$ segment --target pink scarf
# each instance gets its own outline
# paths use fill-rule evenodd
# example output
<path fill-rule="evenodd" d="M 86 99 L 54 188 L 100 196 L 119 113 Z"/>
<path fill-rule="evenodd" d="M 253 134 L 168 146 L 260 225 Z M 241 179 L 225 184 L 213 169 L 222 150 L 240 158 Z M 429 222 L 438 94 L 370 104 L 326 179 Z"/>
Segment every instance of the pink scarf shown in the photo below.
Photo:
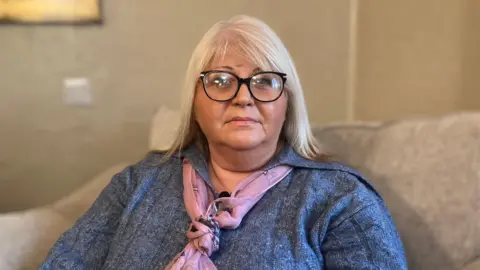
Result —
<path fill-rule="evenodd" d="M 232 193 L 230 197 L 224 197 L 213 200 L 213 196 L 204 181 L 195 171 L 190 164 L 187 159 L 184 159 L 183 170 L 184 200 L 186 210 L 192 221 L 189 229 L 186 235 L 190 241 L 183 251 L 177 255 L 168 265 L 165 269 L 170 270 L 192 269 L 207 270 L 216 269 L 216 267 L 210 259 L 211 254 L 219 249 L 219 240 L 220 228 L 231 229 L 237 228 L 240 224 L 243 218 L 248 212 L 263 196 L 268 190 L 282 180 L 290 172 L 292 168 L 287 166 L 278 166 L 266 171 L 259 171 L 255 172 L 241 181 Z M 222 205 L 220 209 L 216 208 L 218 204 Z"/>

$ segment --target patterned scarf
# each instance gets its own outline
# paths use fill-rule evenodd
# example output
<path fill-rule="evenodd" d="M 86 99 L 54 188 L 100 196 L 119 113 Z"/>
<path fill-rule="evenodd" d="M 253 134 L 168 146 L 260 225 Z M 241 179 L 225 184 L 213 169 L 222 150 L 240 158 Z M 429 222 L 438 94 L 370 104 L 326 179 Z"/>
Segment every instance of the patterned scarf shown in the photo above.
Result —
<path fill-rule="evenodd" d="M 183 170 L 184 200 L 186 210 L 192 221 L 186 235 L 189 240 L 188 244 L 182 252 L 175 256 L 165 269 L 169 270 L 173 269 L 177 270 L 196 269 L 208 270 L 217 268 L 210 259 L 210 255 L 219 249 L 219 245 L 220 229 L 236 229 L 240 224 L 243 218 L 248 212 L 263 196 L 270 188 L 274 186 L 290 173 L 293 168 L 286 166 L 278 166 L 266 171 L 259 171 L 255 172 L 241 181 L 232 193 L 230 197 L 224 197 L 213 200 L 212 192 L 210 192 L 205 182 L 195 171 L 187 159 L 184 159 Z"/>

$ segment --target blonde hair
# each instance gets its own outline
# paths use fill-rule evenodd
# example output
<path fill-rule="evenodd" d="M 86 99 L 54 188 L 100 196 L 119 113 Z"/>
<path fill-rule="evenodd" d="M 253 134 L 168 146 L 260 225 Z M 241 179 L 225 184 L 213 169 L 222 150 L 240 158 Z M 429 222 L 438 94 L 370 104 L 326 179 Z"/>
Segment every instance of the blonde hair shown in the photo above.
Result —
<path fill-rule="evenodd" d="M 240 54 L 263 70 L 279 71 L 288 74 L 285 88 L 288 98 L 286 118 L 281 135 L 298 154 L 310 160 L 323 160 L 327 157 L 320 151 L 311 130 L 301 84 L 293 61 L 290 56 L 288 51 L 280 39 L 270 27 L 258 19 L 244 15 L 238 15 L 226 21 L 221 21 L 215 24 L 208 30 L 194 50 L 187 69 L 182 96 L 181 122 L 174 141 L 165 156 L 169 157 L 174 153 L 194 143 L 198 143 L 202 150 L 207 150 L 206 139 L 195 120 L 193 113 L 193 106 L 195 91 L 199 78 L 200 73 L 206 69 L 214 59 L 224 57 L 228 50 L 233 51 Z"/>

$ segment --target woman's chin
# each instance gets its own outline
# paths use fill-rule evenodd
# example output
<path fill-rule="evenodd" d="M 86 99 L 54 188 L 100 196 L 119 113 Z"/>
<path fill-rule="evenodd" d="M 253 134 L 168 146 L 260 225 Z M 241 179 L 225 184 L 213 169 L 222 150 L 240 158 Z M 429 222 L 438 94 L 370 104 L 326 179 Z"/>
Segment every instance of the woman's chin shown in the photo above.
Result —
<path fill-rule="evenodd" d="M 253 149 L 258 146 L 262 143 L 263 137 L 261 136 L 247 135 L 246 133 L 243 137 L 239 134 L 241 136 L 231 136 L 227 138 L 226 143 L 231 147 L 235 149 L 242 150 L 246 150 Z"/>

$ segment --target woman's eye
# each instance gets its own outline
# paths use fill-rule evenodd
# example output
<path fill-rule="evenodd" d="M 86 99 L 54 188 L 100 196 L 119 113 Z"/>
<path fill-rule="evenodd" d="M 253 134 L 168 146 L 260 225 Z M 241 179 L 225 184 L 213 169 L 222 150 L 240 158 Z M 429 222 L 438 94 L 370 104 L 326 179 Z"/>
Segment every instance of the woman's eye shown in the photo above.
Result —
<path fill-rule="evenodd" d="M 222 87 L 230 85 L 231 82 L 230 81 L 228 78 L 223 78 L 219 77 L 221 78 L 216 78 L 214 81 L 215 85 L 216 85 L 220 87 Z"/>
<path fill-rule="evenodd" d="M 256 80 L 258 81 L 258 84 L 271 85 L 271 79 L 265 78 L 260 79 Z"/>
<path fill-rule="evenodd" d="M 253 81 L 254 86 L 259 88 L 270 87 L 271 87 L 272 82 L 271 79 L 267 78 L 258 78 Z"/>
<path fill-rule="evenodd" d="M 207 81 L 207 85 L 208 87 L 223 88 L 228 88 L 232 87 L 233 82 L 231 77 L 229 76 L 211 76 Z"/>

